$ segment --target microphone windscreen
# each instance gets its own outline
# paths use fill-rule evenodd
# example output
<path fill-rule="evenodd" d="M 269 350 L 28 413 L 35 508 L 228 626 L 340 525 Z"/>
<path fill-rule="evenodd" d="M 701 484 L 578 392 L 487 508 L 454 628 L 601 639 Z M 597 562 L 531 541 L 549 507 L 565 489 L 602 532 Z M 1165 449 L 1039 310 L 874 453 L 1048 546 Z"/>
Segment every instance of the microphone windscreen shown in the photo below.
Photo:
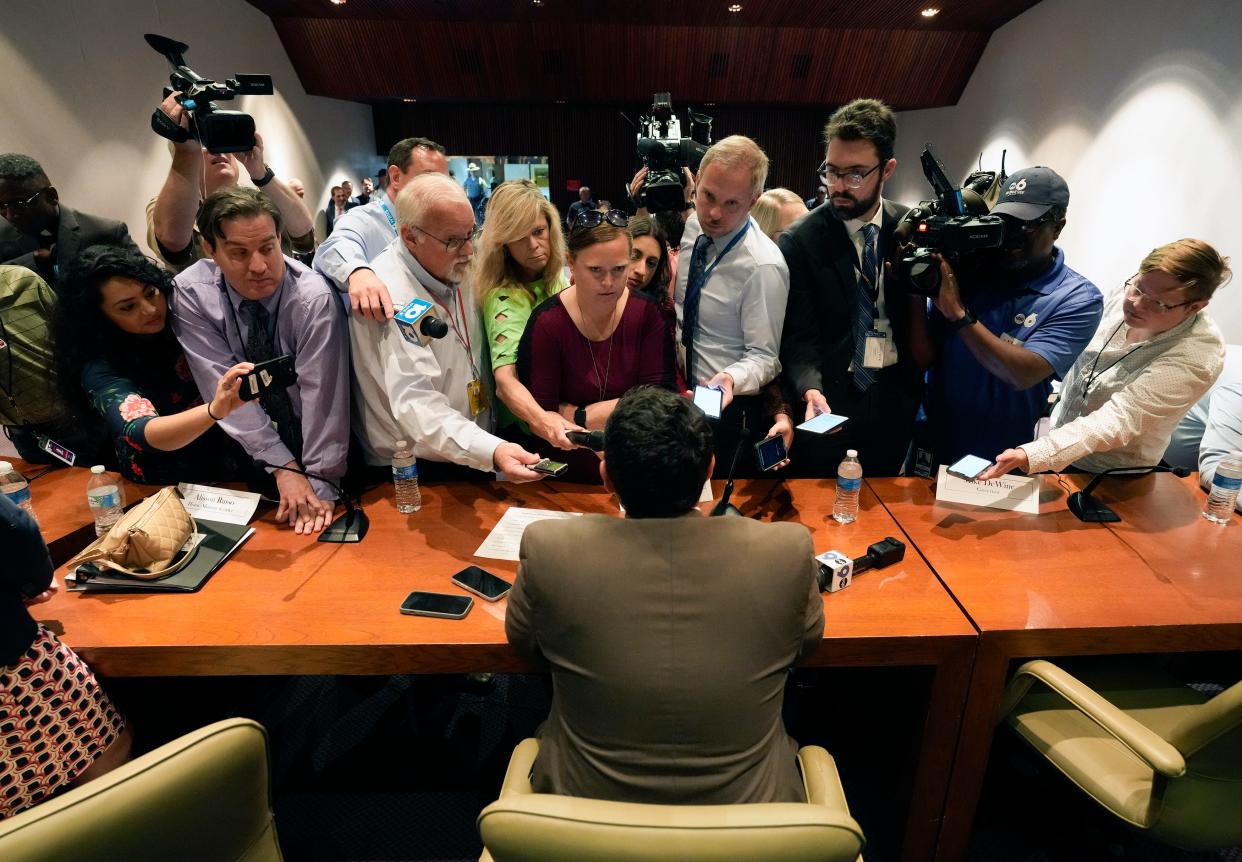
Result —
<path fill-rule="evenodd" d="M 1179 466 L 1174 466 L 1171 471 L 1174 475 L 1183 478 L 1190 476 L 1191 471 L 1185 467 Z"/>
<path fill-rule="evenodd" d="M 447 324 L 443 321 L 435 317 L 429 315 L 425 315 L 420 322 L 420 333 L 431 338 L 438 339 L 445 337 L 449 331 Z"/>

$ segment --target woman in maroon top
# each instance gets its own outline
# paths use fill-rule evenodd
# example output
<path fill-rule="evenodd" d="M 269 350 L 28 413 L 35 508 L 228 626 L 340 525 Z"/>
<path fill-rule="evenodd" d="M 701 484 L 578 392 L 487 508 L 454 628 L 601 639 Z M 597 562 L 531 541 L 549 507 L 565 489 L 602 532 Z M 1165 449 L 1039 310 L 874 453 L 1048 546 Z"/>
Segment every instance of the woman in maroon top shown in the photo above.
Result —
<path fill-rule="evenodd" d="M 593 211 L 580 214 L 571 227 L 566 248 L 574 284 L 538 306 L 532 313 L 519 345 L 517 375 L 543 409 L 556 411 L 569 420 L 592 431 L 602 429 L 617 400 L 632 387 L 642 384 L 659 385 L 676 392 L 676 368 L 672 334 L 656 301 L 627 289 L 632 243 L 625 214 L 614 210 L 604 213 Z M 550 448 L 544 454 L 571 464 L 567 480 L 600 483 L 598 457 L 584 449 L 569 453 Z"/>

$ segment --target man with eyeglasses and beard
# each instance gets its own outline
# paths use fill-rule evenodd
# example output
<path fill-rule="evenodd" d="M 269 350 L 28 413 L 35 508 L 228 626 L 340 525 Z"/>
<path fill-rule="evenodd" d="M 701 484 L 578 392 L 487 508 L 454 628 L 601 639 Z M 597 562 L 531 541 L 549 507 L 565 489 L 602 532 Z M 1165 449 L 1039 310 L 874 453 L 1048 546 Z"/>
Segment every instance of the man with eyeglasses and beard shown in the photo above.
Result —
<path fill-rule="evenodd" d="M 95 244 L 121 245 L 137 251 L 125 223 L 76 211 L 60 203 L 57 191 L 38 162 L 26 155 L 8 152 L 0 156 L 0 217 L 0 263 L 25 267 L 39 273 L 55 290 L 59 281 L 59 270 L 82 249 Z"/>
<path fill-rule="evenodd" d="M 1047 413 L 1053 378 L 1062 379 L 1095 333 L 1103 312 L 1103 296 L 1096 286 L 1066 265 L 1064 252 L 1055 245 L 1065 225 L 1070 192 L 1064 180 L 1052 169 L 1038 165 L 1010 175 L 992 212 L 1006 222 L 1003 247 L 980 253 L 966 284 L 961 284 L 949 261 L 940 260 L 941 285 L 929 313 L 929 327 L 919 331 L 915 351 L 924 359 L 934 358 L 928 377 L 925 407 L 928 422 L 925 435 L 920 432 L 916 464 L 951 464 L 968 454 L 989 458 L 1035 439 L 1037 422 Z"/>
<path fill-rule="evenodd" d="M 910 346 L 913 326 L 924 326 L 922 298 L 911 297 L 895 277 L 886 277 L 884 264 L 895 254 L 893 230 L 908 208 L 883 198 L 883 187 L 897 166 L 893 155 L 896 130 L 892 110 L 879 100 L 859 99 L 834 112 L 825 129 L 827 156 L 819 172 L 828 199 L 785 232 L 778 241 L 790 272 L 790 289 L 780 357 L 787 379 L 803 403 L 796 409 L 798 422 L 829 412 L 850 418 L 836 433 L 819 435 L 799 431 L 792 468 L 799 476 L 832 476 L 847 449 L 857 449 L 868 475 L 896 475 L 907 454 L 921 393 L 923 367 L 916 365 Z"/>

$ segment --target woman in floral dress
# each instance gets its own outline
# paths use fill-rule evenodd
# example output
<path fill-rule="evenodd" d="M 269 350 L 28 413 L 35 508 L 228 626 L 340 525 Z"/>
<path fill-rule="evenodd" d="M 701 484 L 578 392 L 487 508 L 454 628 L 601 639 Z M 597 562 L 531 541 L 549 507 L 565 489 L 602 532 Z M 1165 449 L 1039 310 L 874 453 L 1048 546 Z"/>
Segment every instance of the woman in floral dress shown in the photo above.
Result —
<path fill-rule="evenodd" d="M 139 253 L 114 246 L 91 246 L 65 268 L 53 329 L 60 381 L 66 396 L 78 404 L 85 399 L 105 420 L 122 474 L 131 481 L 150 484 L 173 484 L 183 481 L 228 481 L 245 474 L 244 452 L 215 424 L 246 403 L 239 398 L 239 379 L 254 368 L 251 363 L 240 363 L 225 371 L 209 404 L 204 404 L 172 329 L 168 303 L 174 287 L 170 274 Z"/>

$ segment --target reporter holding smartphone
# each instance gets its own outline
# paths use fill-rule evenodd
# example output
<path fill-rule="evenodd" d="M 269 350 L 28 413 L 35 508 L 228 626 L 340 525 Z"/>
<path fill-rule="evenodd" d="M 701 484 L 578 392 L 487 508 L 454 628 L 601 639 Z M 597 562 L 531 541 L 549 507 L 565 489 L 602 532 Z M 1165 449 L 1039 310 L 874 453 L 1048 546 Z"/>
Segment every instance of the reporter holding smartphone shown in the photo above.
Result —
<path fill-rule="evenodd" d="M 567 249 L 574 284 L 540 304 L 531 314 L 518 349 L 517 374 L 542 409 L 557 412 L 566 421 L 590 430 L 601 429 L 622 395 L 636 385 L 649 384 L 676 391 L 677 381 L 671 332 L 656 300 L 626 287 L 631 269 L 632 238 L 627 230 L 629 218 L 618 210 L 579 212 L 570 228 Z M 538 447 L 545 455 L 569 464 L 566 480 L 599 483 L 598 458 L 589 450 L 560 451 L 549 444 Z"/>
<path fill-rule="evenodd" d="M 1051 417 L 1051 431 L 1040 438 L 997 454 L 996 464 L 981 475 L 982 480 L 1020 469 L 1026 472 L 1059 471 L 1071 465 L 1090 472 L 1159 463 L 1181 418 L 1212 385 L 1224 366 L 1225 347 L 1219 328 L 1203 311 L 1219 287 L 1230 279 L 1229 261 L 1203 240 L 1183 239 L 1154 249 L 1139 265 L 1139 270 L 1108 302 L 1098 331 L 1068 372 Z"/>
<path fill-rule="evenodd" d="M 54 315 L 53 332 L 61 386 L 68 403 L 86 403 L 103 417 L 122 474 L 132 482 L 163 485 L 187 481 L 209 482 L 235 480 L 245 475 L 247 462 L 239 446 L 214 425 L 245 403 L 239 398 L 239 380 L 254 367 L 250 362 L 237 363 L 221 377 L 209 404 L 202 401 L 183 352 L 172 331 L 168 306 L 173 287 L 171 275 L 135 250 L 117 246 L 90 246 L 65 268 L 61 298 Z"/>

